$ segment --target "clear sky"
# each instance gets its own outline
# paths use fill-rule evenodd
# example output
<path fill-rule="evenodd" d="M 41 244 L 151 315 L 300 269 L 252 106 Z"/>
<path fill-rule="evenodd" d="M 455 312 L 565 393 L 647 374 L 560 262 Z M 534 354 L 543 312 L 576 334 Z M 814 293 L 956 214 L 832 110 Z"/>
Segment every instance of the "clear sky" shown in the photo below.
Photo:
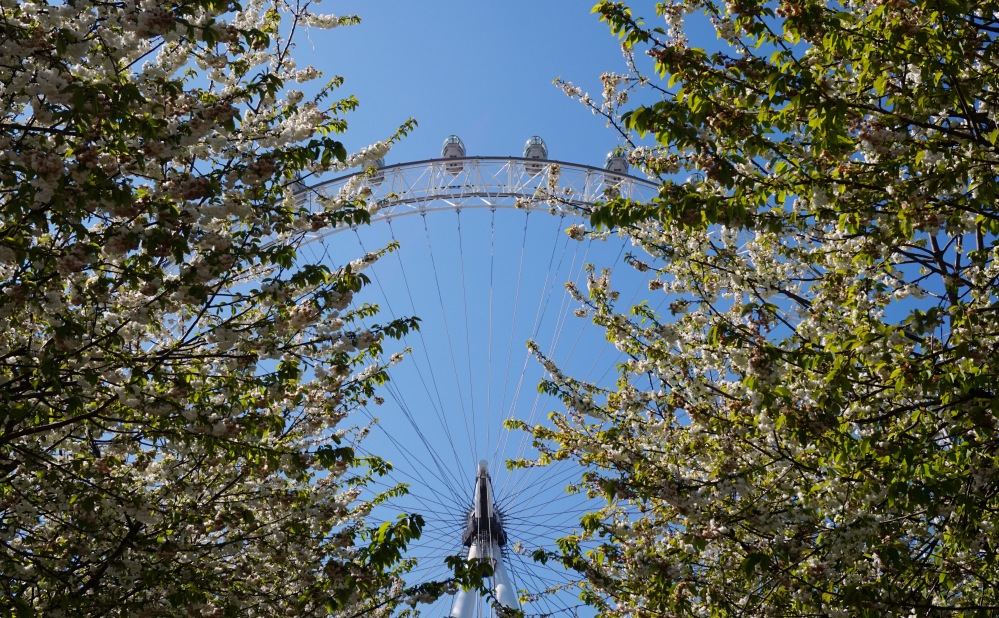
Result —
<path fill-rule="evenodd" d="M 602 71 L 624 72 L 619 43 L 591 11 L 591 0 L 509 0 L 502 2 L 443 0 L 416 3 L 411 0 L 350 0 L 327 2 L 317 8 L 339 14 L 357 13 L 363 21 L 360 25 L 328 31 L 312 31 L 299 40 L 298 54 L 302 62 L 308 61 L 329 74 L 338 74 L 347 79 L 342 92 L 357 95 L 361 108 L 347 116 L 350 127 L 345 138 L 349 151 L 389 135 L 403 121 L 413 116 L 420 126 L 388 156 L 389 164 L 437 157 L 443 139 L 452 132 L 463 138 L 469 155 L 496 156 L 521 155 L 525 140 L 536 133 L 546 140 L 551 158 L 602 166 L 604 155 L 618 143 L 618 136 L 580 104 L 569 99 L 551 81 L 558 76 L 571 80 L 598 98 Z"/>

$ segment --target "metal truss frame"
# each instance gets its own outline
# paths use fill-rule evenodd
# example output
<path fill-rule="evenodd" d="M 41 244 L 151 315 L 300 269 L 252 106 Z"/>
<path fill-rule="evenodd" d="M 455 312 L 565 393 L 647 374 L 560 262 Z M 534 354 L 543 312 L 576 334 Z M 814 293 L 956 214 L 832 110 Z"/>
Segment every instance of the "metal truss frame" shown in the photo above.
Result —
<path fill-rule="evenodd" d="M 600 168 L 567 162 L 509 157 L 477 157 L 434 159 L 385 166 L 369 177 L 359 173 L 338 177 L 306 188 L 302 197 L 321 210 L 316 197 L 335 198 L 345 188 L 351 186 L 364 194 L 368 204 L 379 204 L 379 210 L 372 217 L 372 222 L 408 215 L 448 210 L 514 208 L 546 210 L 556 215 L 585 216 L 595 204 L 616 197 L 646 203 L 658 195 L 658 184 L 637 177 L 612 173 Z"/>

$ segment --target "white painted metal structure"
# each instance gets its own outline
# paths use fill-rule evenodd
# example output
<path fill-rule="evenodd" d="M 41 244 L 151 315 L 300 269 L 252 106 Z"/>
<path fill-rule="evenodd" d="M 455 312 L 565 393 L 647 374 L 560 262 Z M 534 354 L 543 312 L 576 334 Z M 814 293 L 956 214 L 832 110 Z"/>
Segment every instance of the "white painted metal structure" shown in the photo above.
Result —
<path fill-rule="evenodd" d="M 538 160 L 519 157 L 454 157 L 390 165 L 380 168 L 374 178 L 364 178 L 362 182 L 370 191 L 366 201 L 380 206 L 372 221 L 414 214 L 475 208 L 517 208 L 547 210 L 556 215 L 586 216 L 594 204 L 618 195 L 631 200 L 647 202 L 658 195 L 658 185 L 647 180 L 609 172 L 601 168 L 559 161 L 549 161 L 535 172 Z M 326 181 L 308 188 L 305 197 L 335 197 L 356 174 Z"/>
<path fill-rule="evenodd" d="M 658 184 L 627 175 L 627 163 L 621 158 L 608 159 L 606 168 L 547 160 L 547 150 L 540 138 L 528 140 L 525 150 L 526 157 L 466 157 L 463 144 L 455 135 L 445 140 L 441 158 L 378 167 L 375 174 L 351 174 L 317 184 L 299 194 L 316 212 L 322 212 L 324 200 L 315 198 L 347 199 L 361 193 L 369 205 L 378 205 L 372 216 L 372 223 L 415 214 L 424 215 L 434 212 L 460 212 L 465 209 L 517 209 L 546 212 L 556 216 L 587 217 L 595 204 L 618 196 L 645 203 L 658 195 Z M 474 496 L 461 539 L 469 559 L 488 559 L 493 565 L 492 592 L 499 605 L 520 609 L 518 594 L 504 556 L 508 530 L 514 526 L 515 513 L 507 513 L 509 526 L 504 526 L 504 515 L 496 507 L 493 484 L 484 460 L 478 466 L 473 492 Z M 483 610 L 477 592 L 458 592 L 449 614 L 450 618 L 471 618 Z M 352 228 L 345 226 L 334 230 L 315 233 L 312 241 Z"/>

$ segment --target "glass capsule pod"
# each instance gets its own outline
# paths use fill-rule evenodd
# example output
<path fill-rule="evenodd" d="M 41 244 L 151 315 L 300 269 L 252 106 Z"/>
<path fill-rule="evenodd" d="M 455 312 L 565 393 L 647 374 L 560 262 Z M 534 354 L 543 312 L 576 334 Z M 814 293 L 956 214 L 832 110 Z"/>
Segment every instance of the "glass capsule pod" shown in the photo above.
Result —
<path fill-rule="evenodd" d="M 538 136 L 531 136 L 525 144 L 523 157 L 527 159 L 540 160 L 547 160 L 548 156 L 548 150 L 542 138 Z M 533 175 L 537 174 L 544 170 L 547 164 L 543 163 L 526 162 L 525 167 L 526 171 Z"/>
<path fill-rule="evenodd" d="M 457 135 L 451 135 L 446 138 L 442 147 L 441 158 L 446 159 L 463 159 L 466 155 L 465 145 Z M 453 175 L 457 174 L 462 171 L 464 163 L 460 160 L 456 161 L 445 163 L 445 170 L 449 173 Z"/>

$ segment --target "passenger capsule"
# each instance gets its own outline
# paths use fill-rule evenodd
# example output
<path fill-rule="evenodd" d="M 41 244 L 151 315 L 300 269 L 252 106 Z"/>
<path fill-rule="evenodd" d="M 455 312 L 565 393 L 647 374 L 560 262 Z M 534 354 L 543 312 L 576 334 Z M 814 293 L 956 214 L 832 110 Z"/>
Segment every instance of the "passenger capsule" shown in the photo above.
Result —
<path fill-rule="evenodd" d="M 291 184 L 291 188 L 297 205 L 302 205 L 308 203 L 310 195 L 307 186 L 304 181 L 302 172 L 297 170 L 294 173 L 294 179 Z"/>
<path fill-rule="evenodd" d="M 445 140 L 442 149 L 441 158 L 446 159 L 463 159 L 466 155 L 466 151 L 463 143 L 457 135 L 450 135 Z M 463 170 L 463 161 L 457 161 L 445 163 L 445 170 L 454 176 Z"/>
<path fill-rule="evenodd" d="M 604 168 L 612 173 L 628 175 L 629 167 L 627 157 L 627 153 L 623 147 L 618 147 L 607 154 Z"/>
<path fill-rule="evenodd" d="M 623 181 L 629 170 L 629 165 L 626 150 L 620 146 L 608 153 L 605 162 L 605 169 L 610 173 L 605 175 L 605 181 L 608 185 L 617 186 Z"/>
<path fill-rule="evenodd" d="M 547 160 L 548 156 L 547 148 L 542 138 L 538 136 L 531 136 L 525 144 L 523 157 L 527 159 Z M 546 164 L 529 162 L 524 164 L 527 172 L 533 175 L 539 173 L 545 169 Z"/>
<path fill-rule="evenodd" d="M 384 157 L 379 157 L 374 163 L 375 172 L 368 176 L 368 180 L 369 184 L 376 186 L 380 185 L 385 180 L 385 173 L 383 169 L 385 166 L 385 161 Z"/>

